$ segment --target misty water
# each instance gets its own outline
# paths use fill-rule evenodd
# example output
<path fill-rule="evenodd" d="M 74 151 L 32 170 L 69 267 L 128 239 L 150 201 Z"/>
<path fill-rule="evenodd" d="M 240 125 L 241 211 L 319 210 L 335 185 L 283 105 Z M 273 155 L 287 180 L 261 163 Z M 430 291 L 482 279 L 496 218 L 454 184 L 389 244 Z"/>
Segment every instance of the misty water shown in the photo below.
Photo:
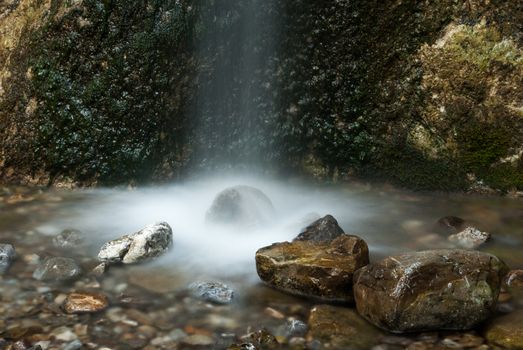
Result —
<path fill-rule="evenodd" d="M 415 193 L 382 186 L 359 184 L 316 184 L 298 180 L 271 179 L 264 176 L 219 176 L 215 175 L 164 186 L 134 189 L 100 189 L 70 190 L 23 188 L 4 188 L 1 193 L 0 232 L 2 241 L 16 245 L 19 257 L 3 280 L 2 293 L 8 301 L 10 288 L 14 288 L 19 305 L 24 305 L 24 298 L 32 298 L 42 290 L 55 298 L 71 289 L 71 283 L 51 285 L 30 278 L 38 260 L 47 256 L 69 256 L 75 258 L 86 272 L 96 264 L 96 255 L 103 242 L 138 230 L 150 223 L 166 220 L 173 228 L 173 247 L 168 253 L 150 263 L 111 267 L 101 280 L 83 278 L 72 286 L 76 291 L 98 288 L 113 299 L 108 315 L 120 315 L 124 321 L 127 308 L 138 309 L 154 318 L 153 324 L 168 329 L 186 329 L 187 325 L 203 328 L 211 334 L 223 336 L 244 334 L 251 330 L 266 328 L 276 335 L 284 334 L 285 322 L 275 310 L 288 317 L 305 321 L 314 301 L 288 295 L 262 285 L 256 273 L 254 256 L 257 249 L 273 243 L 291 240 L 306 226 L 320 216 L 332 213 L 346 232 L 360 236 L 369 244 L 372 262 L 387 255 L 408 251 L 452 246 L 443 234 L 437 233 L 436 221 L 442 216 L 451 215 L 462 217 L 495 237 L 482 250 L 496 254 L 512 268 L 523 268 L 523 232 L 520 224 L 523 217 L 523 208 L 519 200 L 501 197 L 486 197 L 455 194 Z M 217 193 L 228 187 L 237 185 L 249 185 L 260 189 L 271 199 L 276 214 L 269 223 L 260 227 L 233 227 L 206 223 L 205 216 Z M 220 281 L 230 286 L 236 291 L 232 304 L 226 306 L 214 305 L 192 298 L 186 288 L 195 281 Z M 83 231 L 87 241 L 87 247 L 62 250 L 53 246 L 52 237 L 67 228 Z M 111 333 L 96 334 L 91 337 L 104 344 L 110 344 L 115 335 Z M 108 322 L 104 314 L 90 319 L 93 324 Z M 27 312 L 22 318 L 24 322 L 41 317 Z M 16 302 L 8 313 L 17 310 Z"/>

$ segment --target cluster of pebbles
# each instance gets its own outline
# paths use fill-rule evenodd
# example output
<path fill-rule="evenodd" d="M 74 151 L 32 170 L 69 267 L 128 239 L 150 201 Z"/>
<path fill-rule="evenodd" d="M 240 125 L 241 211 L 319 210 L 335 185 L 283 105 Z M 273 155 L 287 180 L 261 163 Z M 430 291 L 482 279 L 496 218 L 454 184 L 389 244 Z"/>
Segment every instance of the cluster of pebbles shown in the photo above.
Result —
<path fill-rule="evenodd" d="M 77 230 L 66 230 L 51 238 L 31 232 L 16 233 L 0 246 L 0 349 L 18 350 L 131 349 L 227 349 L 236 350 L 277 349 L 371 349 L 375 350 L 402 349 L 523 349 L 523 270 L 510 270 L 498 257 L 465 247 L 469 231 L 475 243 L 481 235 L 468 226 L 451 233 L 458 236 L 456 249 L 438 249 L 387 257 L 381 261 L 369 262 L 369 247 L 362 238 L 344 233 L 333 216 L 328 215 L 312 223 L 291 242 L 283 242 L 259 249 L 255 256 L 258 275 L 271 289 L 261 285 L 243 289 L 216 281 L 181 282 L 177 288 L 164 288 L 160 281 L 166 277 L 161 272 L 137 274 L 128 264 L 139 264 L 164 254 L 173 243 L 173 232 L 167 223 L 158 223 L 104 244 L 96 258 L 87 254 L 85 237 Z M 443 225 L 457 220 L 446 218 Z"/>

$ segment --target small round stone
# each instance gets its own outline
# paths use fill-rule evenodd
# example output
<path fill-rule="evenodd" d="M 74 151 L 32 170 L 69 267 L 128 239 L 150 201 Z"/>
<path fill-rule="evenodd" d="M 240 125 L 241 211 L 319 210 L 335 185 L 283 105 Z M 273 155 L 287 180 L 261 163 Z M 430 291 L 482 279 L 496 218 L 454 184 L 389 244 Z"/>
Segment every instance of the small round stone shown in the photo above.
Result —
<path fill-rule="evenodd" d="M 101 311 L 108 307 L 109 304 L 106 296 L 102 294 L 96 293 L 70 293 L 67 297 L 64 303 L 64 310 L 68 313 L 72 314 L 79 313 L 92 313 Z"/>

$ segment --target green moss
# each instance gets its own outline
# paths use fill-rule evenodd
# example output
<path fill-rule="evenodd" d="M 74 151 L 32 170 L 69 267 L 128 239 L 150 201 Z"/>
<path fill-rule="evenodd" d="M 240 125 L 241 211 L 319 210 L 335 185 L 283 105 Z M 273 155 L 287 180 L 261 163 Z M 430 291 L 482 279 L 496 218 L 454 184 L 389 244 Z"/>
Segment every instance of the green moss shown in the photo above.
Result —
<path fill-rule="evenodd" d="M 375 162 L 381 164 L 377 173 L 374 166 L 365 169 L 363 174 L 369 177 L 391 182 L 406 187 L 418 190 L 459 190 L 467 187 L 466 175 L 463 169 L 451 159 L 446 159 L 432 158 L 418 149 L 413 145 L 408 145 L 402 144 L 401 151 L 399 146 L 391 145 L 391 147 L 381 152 Z"/>
<path fill-rule="evenodd" d="M 512 141 L 511 130 L 505 130 L 502 126 L 492 125 L 488 123 L 474 123 L 470 125 L 465 125 L 460 129 L 458 137 L 458 149 L 460 160 L 468 172 L 485 172 L 494 163 L 504 156 L 506 156 Z"/>

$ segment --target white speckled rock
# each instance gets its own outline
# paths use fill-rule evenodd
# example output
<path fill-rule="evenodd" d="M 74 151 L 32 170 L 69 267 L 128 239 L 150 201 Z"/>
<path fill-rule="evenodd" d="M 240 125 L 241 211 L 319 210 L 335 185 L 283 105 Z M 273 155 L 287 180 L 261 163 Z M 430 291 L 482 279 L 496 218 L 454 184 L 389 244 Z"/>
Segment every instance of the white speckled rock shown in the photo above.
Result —
<path fill-rule="evenodd" d="M 16 256 L 15 250 L 13 246 L 9 244 L 0 244 L 0 275 L 4 274 L 9 268 L 11 266 L 12 262 Z"/>
<path fill-rule="evenodd" d="M 459 246 L 463 248 L 470 249 L 474 249 L 480 246 L 488 241 L 492 237 L 489 233 L 481 231 L 473 227 L 467 227 L 462 231 L 456 234 L 454 234 L 448 237 L 449 241 L 455 243 Z"/>
<path fill-rule="evenodd" d="M 103 245 L 98 255 L 99 260 L 106 262 L 121 262 L 125 264 L 129 264 L 136 263 L 160 256 L 168 250 L 172 244 L 172 229 L 165 221 L 160 223 L 149 225 L 137 232 L 108 242 Z"/>

